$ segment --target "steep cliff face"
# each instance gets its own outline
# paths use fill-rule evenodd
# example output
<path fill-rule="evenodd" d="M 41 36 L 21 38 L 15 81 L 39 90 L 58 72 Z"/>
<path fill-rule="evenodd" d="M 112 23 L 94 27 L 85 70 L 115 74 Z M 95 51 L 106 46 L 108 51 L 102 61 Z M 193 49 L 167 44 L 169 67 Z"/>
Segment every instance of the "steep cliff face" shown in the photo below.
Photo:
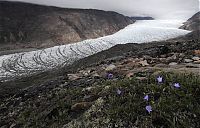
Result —
<path fill-rule="evenodd" d="M 193 31 L 198 31 L 196 30 L 200 31 L 200 12 L 199 12 L 194 15 L 189 19 L 188 20 L 188 21 L 184 23 L 184 25 L 180 28 Z"/>
<path fill-rule="evenodd" d="M 0 50 L 4 47 L 8 49 L 29 48 L 41 48 L 70 43 L 76 42 L 87 39 L 100 37 L 103 36 L 115 33 L 121 29 L 134 22 L 134 21 L 129 18 L 115 12 L 110 12 L 98 10 L 86 9 L 68 9 L 38 5 L 25 3 L 15 2 L 11 2 L 1 1 L 0 4 Z"/>

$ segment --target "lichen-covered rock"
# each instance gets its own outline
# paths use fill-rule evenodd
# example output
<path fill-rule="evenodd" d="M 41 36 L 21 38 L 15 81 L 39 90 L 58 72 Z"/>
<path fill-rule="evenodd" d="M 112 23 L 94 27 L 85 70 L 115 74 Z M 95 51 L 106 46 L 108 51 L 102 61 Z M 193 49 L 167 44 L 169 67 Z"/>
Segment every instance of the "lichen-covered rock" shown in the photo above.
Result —
<path fill-rule="evenodd" d="M 192 60 L 197 61 L 199 61 L 200 59 L 200 57 L 192 57 Z"/>
<path fill-rule="evenodd" d="M 145 61 L 140 61 L 139 64 L 140 64 L 144 67 L 149 65 L 147 61 L 148 60 L 143 60 Z"/>
<path fill-rule="evenodd" d="M 110 65 L 109 65 L 104 69 L 107 71 L 111 71 L 117 68 L 116 67 L 116 66 L 112 64 Z"/>
<path fill-rule="evenodd" d="M 184 59 L 184 62 L 189 63 L 194 61 L 190 59 Z"/>

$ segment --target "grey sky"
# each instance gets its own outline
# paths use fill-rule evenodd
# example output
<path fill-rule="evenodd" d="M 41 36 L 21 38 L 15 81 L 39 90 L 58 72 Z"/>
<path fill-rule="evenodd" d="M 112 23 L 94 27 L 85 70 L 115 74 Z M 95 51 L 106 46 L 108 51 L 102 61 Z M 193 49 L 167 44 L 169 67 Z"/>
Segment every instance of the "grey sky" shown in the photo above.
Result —
<path fill-rule="evenodd" d="M 180 19 L 186 19 L 190 17 L 199 10 L 199 0 L 13 0 L 16 1 L 22 1 L 46 5 L 51 5 L 60 7 L 73 8 L 89 8 L 107 10 L 111 11 L 115 11 L 129 16 L 142 15 L 148 15 L 157 18 L 167 19 L 171 18 Z"/>

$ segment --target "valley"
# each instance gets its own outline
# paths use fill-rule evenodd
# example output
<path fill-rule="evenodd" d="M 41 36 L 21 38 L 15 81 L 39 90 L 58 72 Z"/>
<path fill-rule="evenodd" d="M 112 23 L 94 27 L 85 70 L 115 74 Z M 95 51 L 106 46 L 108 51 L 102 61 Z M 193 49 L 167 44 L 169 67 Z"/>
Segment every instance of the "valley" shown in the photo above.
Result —
<path fill-rule="evenodd" d="M 130 25 L 114 34 L 108 36 L 102 37 L 95 39 L 91 39 L 85 40 L 81 42 L 65 45 L 56 46 L 51 48 L 29 52 L 25 52 L 13 54 L 8 55 L 0 56 L 0 80 L 3 81 L 7 81 L 7 80 L 21 77 L 25 76 L 29 76 L 32 74 L 41 72 L 46 71 L 50 69 L 57 68 L 62 68 L 62 66 L 69 65 L 78 60 L 83 58 L 108 49 L 118 44 L 135 43 L 145 43 L 155 41 L 159 41 L 166 40 L 188 34 L 191 31 L 181 30 L 183 29 L 178 29 L 183 21 L 157 20 L 153 20 L 149 21 L 139 21 L 134 24 Z"/>

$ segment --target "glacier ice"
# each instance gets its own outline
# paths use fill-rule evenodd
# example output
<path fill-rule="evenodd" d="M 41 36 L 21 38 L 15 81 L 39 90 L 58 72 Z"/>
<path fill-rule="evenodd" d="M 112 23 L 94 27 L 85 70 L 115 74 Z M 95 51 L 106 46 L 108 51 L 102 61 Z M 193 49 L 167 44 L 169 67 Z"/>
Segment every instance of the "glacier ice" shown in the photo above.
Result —
<path fill-rule="evenodd" d="M 154 41 L 159 41 L 177 37 L 189 33 L 189 31 L 178 29 L 178 27 L 182 25 L 183 21 L 177 20 L 150 20 L 146 21 L 139 21 L 126 27 L 123 29 L 112 35 L 107 36 L 94 39 L 90 39 L 75 43 L 48 48 L 41 50 L 13 54 L 0 56 L 0 81 L 7 80 L 18 77 L 48 70 L 53 68 L 60 67 L 64 65 L 68 65 L 73 63 L 75 61 L 80 59 L 110 48 L 118 44 L 135 43 L 142 43 Z"/>

